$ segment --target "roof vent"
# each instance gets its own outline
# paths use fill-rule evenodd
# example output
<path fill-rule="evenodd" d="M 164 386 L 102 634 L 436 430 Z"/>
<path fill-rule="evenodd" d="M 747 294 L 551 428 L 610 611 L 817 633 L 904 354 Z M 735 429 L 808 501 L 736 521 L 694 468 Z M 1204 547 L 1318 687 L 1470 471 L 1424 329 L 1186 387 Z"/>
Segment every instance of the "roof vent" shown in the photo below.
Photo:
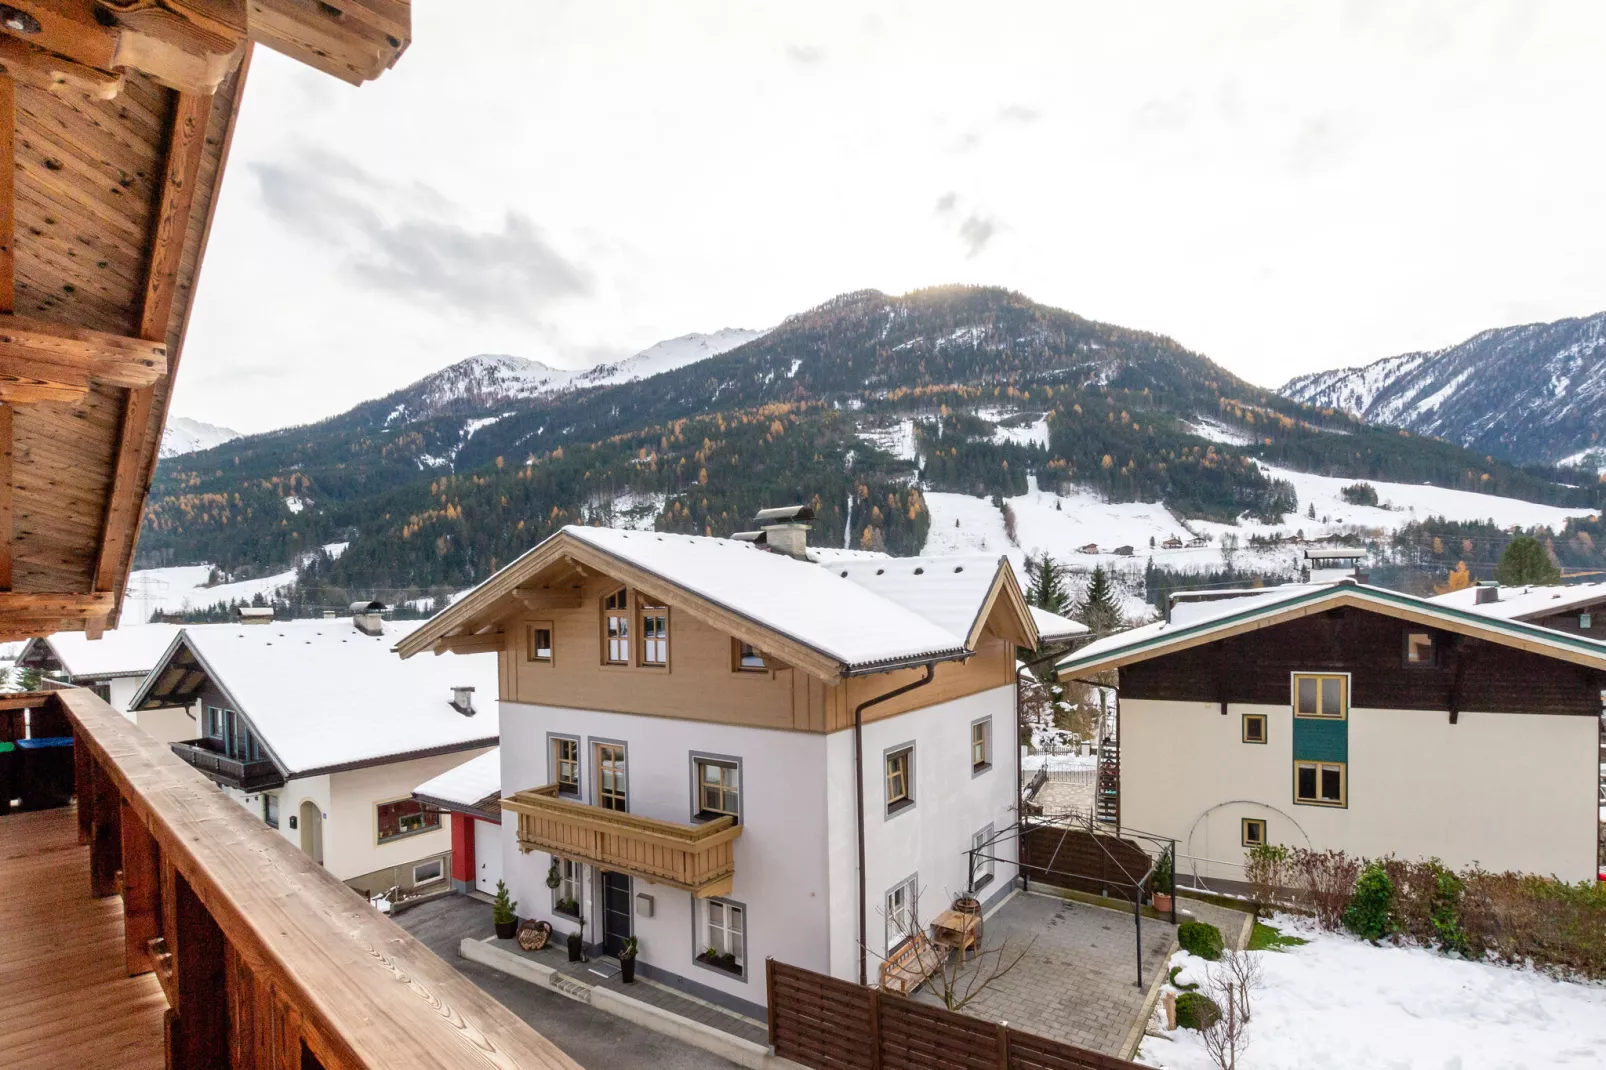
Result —
<path fill-rule="evenodd" d="M 807 505 L 796 505 L 758 510 L 754 522 L 760 526 L 762 537 L 761 542 L 771 550 L 801 560 L 808 560 L 807 549 L 807 535 L 810 523 L 815 517 L 814 509 Z"/>
<path fill-rule="evenodd" d="M 456 711 L 465 716 L 472 716 L 477 712 L 473 705 L 473 694 L 476 688 L 472 686 L 453 686 L 451 705 Z"/>
<path fill-rule="evenodd" d="M 383 613 L 388 607 L 382 602 L 374 600 L 352 602 L 350 608 L 354 625 L 357 630 L 368 636 L 381 636 L 384 632 Z"/>
<path fill-rule="evenodd" d="M 1494 585 L 1480 585 L 1475 592 L 1475 604 L 1480 605 L 1496 603 L 1499 601 L 1499 587 Z"/>

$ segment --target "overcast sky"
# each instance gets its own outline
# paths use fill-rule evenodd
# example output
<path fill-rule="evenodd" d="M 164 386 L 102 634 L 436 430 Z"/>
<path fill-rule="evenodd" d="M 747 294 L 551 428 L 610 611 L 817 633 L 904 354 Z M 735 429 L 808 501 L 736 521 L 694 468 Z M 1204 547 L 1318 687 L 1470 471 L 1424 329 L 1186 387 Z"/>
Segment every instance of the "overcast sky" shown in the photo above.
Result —
<path fill-rule="evenodd" d="M 763 327 L 848 289 L 894 292 L 951 282 L 999 284 L 1089 317 L 1168 334 L 1255 382 L 1275 386 L 1296 373 L 1454 343 L 1484 328 L 1606 310 L 1606 3 L 1325 3 L 825 3 L 424 0 L 414 6 L 414 43 L 393 71 L 357 90 L 263 50 L 256 55 L 201 283 L 173 411 L 250 432 L 322 418 L 477 352 L 514 353 L 572 367 L 625 356 L 665 337 L 729 326 Z"/>

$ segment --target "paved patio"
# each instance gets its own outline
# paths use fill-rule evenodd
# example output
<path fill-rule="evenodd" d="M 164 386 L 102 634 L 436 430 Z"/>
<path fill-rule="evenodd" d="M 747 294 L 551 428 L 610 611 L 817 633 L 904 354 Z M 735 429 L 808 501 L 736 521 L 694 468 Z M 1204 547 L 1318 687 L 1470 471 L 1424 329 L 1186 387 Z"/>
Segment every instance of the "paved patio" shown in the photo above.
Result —
<path fill-rule="evenodd" d="M 1171 953 L 1176 929 L 1171 924 L 1146 918 L 1142 921 L 1143 987 L 1137 985 L 1137 945 L 1132 914 L 1035 893 L 1016 894 L 984 924 L 983 948 L 1007 944 L 1012 959 L 1016 949 L 1030 946 L 1021 962 L 962 1009 L 965 1014 L 993 1021 L 1007 1021 L 1012 1027 L 1117 1057 L 1125 1057 L 1127 1041 L 1144 1013 L 1148 991 Z M 942 1004 L 927 988 L 916 997 L 937 1005 Z"/>

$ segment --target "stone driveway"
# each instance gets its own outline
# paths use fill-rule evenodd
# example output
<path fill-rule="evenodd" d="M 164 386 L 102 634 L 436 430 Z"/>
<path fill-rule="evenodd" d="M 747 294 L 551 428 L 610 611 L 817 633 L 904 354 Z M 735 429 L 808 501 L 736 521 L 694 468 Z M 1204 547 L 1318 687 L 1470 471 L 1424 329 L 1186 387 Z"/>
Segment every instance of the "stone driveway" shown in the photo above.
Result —
<path fill-rule="evenodd" d="M 1018 893 L 984 923 L 983 948 L 1008 944 L 1007 962 L 1019 948 L 1030 946 L 1021 962 L 962 1009 L 963 1013 L 992 1021 L 1005 1021 L 1018 1029 L 1123 1058 L 1128 1040 L 1144 1011 L 1147 995 L 1172 950 L 1176 927 L 1146 917 L 1142 922 L 1143 972 L 1142 987 L 1137 984 L 1137 944 L 1132 914 L 1035 893 Z M 927 986 L 916 998 L 940 1005 Z"/>

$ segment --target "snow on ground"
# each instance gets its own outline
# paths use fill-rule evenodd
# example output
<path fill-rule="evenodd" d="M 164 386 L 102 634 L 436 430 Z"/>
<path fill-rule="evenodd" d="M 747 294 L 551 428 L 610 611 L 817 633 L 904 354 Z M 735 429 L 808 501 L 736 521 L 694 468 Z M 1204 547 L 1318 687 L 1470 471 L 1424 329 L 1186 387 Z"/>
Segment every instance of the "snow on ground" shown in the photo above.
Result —
<path fill-rule="evenodd" d="M 240 600 L 249 602 L 258 592 L 268 597 L 289 587 L 295 580 L 296 572 L 292 570 L 268 576 L 209 587 L 204 586 L 211 572 L 212 565 L 202 564 L 139 570 L 131 572 L 125 596 L 120 627 L 146 624 L 154 612 L 179 612 L 199 610 Z"/>
<path fill-rule="evenodd" d="M 859 429 L 859 437 L 869 442 L 878 448 L 902 460 L 915 461 L 918 455 L 913 419 L 903 419 L 894 425 L 886 427 Z"/>
<path fill-rule="evenodd" d="M 1049 435 L 1048 420 L 1046 414 L 1029 424 L 1018 426 L 999 426 L 994 429 L 993 441 L 997 444 L 1015 444 L 1029 447 L 1033 446 L 1045 449 L 1049 448 Z"/>
<path fill-rule="evenodd" d="M 621 529 L 647 531 L 654 530 L 656 518 L 661 514 L 667 501 L 667 494 L 660 492 L 640 493 L 628 490 L 609 495 L 598 495 L 588 502 L 586 508 L 588 518 L 597 520 L 605 526 Z"/>
<path fill-rule="evenodd" d="M 1196 417 L 1191 421 L 1185 422 L 1184 427 L 1188 432 L 1212 442 L 1237 445 L 1250 445 L 1255 439 L 1246 432 L 1223 423 L 1203 417 Z"/>
<path fill-rule="evenodd" d="M 332 559 L 338 559 L 345 551 L 349 547 L 349 542 L 336 542 L 322 545 L 322 550 Z"/>
<path fill-rule="evenodd" d="M 1454 959 L 1427 949 L 1372 945 L 1347 935 L 1322 933 L 1302 919 L 1277 916 L 1272 924 L 1311 943 L 1277 952 L 1258 952 L 1265 978 L 1258 995 L 1252 996 L 1248 1050 L 1238 1061 L 1239 1070 L 1347 1070 L 1371 1066 L 1393 1070 L 1481 1070 L 1485 1068 L 1597 1068 L 1606 1065 L 1606 986 L 1556 981 L 1534 971 Z M 1198 1033 L 1180 1028 L 1164 1040 L 1144 1037 L 1138 1061 L 1171 1070 L 1215 1070 Z M 1204 962 L 1180 951 L 1171 962 L 1184 967 L 1178 981 L 1204 983 Z"/>
<path fill-rule="evenodd" d="M 286 508 L 293 514 L 300 514 L 311 500 L 292 495 L 283 499 Z"/>

